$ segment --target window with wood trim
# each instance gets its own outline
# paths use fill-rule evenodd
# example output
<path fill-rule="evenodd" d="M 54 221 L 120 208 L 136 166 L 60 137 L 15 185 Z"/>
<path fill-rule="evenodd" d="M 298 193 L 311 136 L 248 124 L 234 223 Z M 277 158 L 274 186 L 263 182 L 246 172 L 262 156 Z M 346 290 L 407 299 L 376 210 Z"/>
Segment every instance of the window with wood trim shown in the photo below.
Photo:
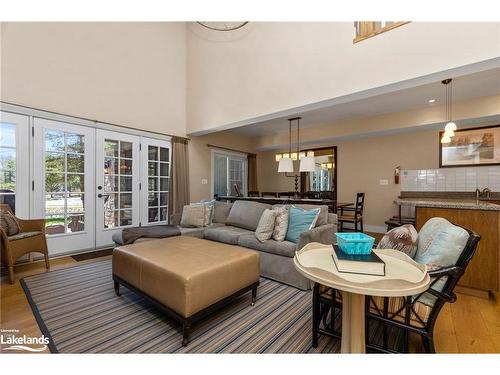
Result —
<path fill-rule="evenodd" d="M 354 23 L 355 31 L 355 37 L 353 41 L 355 43 L 377 35 L 382 33 L 393 29 L 403 25 L 409 23 L 409 21 L 358 21 Z"/>

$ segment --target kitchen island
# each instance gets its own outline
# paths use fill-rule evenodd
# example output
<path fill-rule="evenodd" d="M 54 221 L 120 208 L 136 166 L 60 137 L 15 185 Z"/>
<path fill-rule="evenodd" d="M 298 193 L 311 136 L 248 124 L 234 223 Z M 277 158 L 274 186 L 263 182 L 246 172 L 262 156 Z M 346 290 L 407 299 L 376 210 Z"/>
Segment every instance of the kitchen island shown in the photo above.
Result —
<path fill-rule="evenodd" d="M 442 217 L 452 222 L 477 232 L 481 237 L 476 253 L 470 263 L 465 274 L 458 285 L 480 291 L 499 292 L 500 252 L 500 199 L 458 199 L 415 197 L 407 197 L 394 200 L 395 205 L 415 207 L 416 230 L 418 231 L 431 217 Z"/>

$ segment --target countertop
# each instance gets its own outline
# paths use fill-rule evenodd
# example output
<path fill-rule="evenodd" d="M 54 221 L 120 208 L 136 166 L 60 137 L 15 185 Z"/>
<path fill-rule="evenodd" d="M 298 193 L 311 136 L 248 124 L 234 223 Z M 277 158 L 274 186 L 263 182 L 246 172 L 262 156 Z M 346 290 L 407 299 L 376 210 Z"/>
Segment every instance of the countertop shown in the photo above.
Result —
<path fill-rule="evenodd" d="M 459 199 L 428 198 L 398 198 L 393 202 L 398 205 L 418 207 L 425 207 L 448 208 L 460 209 L 483 210 L 487 210 L 500 211 L 500 200 L 493 200 Z"/>

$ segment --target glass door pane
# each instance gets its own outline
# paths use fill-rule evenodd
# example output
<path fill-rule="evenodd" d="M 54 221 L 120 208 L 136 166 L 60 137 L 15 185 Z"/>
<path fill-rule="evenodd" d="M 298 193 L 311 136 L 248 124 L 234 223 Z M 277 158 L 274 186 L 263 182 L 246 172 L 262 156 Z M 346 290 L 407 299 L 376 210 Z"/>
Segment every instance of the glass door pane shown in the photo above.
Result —
<path fill-rule="evenodd" d="M 27 116 L 4 112 L 0 112 L 0 204 L 7 204 L 10 208 L 18 217 L 29 218 L 29 119 Z"/>
<path fill-rule="evenodd" d="M 112 235 L 116 232 L 120 231 L 123 227 L 139 225 L 139 212 L 138 199 L 139 191 L 138 187 L 139 165 L 139 137 L 110 131 L 97 130 L 96 161 L 96 195 L 97 199 L 96 210 L 97 223 L 96 232 L 96 243 L 98 247 L 112 245 Z"/>
<path fill-rule="evenodd" d="M 236 190 L 235 185 L 237 185 L 240 191 L 244 194 L 243 182 L 244 178 L 243 161 L 239 159 L 233 159 L 229 158 L 229 184 L 232 196 L 236 196 L 238 195 Z"/>
<path fill-rule="evenodd" d="M 48 235 L 80 232 L 85 230 L 85 179 L 85 140 L 83 135 L 67 131 L 46 129 L 44 142 L 45 148 L 45 208 L 46 230 Z"/>
<path fill-rule="evenodd" d="M 108 193 L 104 193 L 104 228 L 112 228 L 132 225 L 132 177 L 133 171 L 132 146 L 132 142 L 108 139 L 104 139 L 104 154 L 105 154 L 103 166 L 104 182 L 103 190 Z"/>
<path fill-rule="evenodd" d="M 223 196 L 228 195 L 228 172 L 227 167 L 228 161 L 227 157 L 223 155 L 215 154 L 214 157 L 214 178 L 213 182 L 214 190 L 214 195 Z"/>
<path fill-rule="evenodd" d="M 169 179 L 170 177 L 170 142 L 142 137 L 141 140 L 142 147 L 141 162 L 144 171 L 142 180 L 143 192 L 143 204 L 142 206 L 146 208 L 145 212 L 141 215 L 143 225 L 168 222 Z"/>
<path fill-rule="evenodd" d="M 213 180 L 213 193 L 222 196 L 230 195 L 231 196 L 238 196 L 235 185 L 239 188 L 241 194 L 245 195 L 247 190 L 247 158 L 233 153 L 218 152 L 213 152 L 212 164 Z"/>
<path fill-rule="evenodd" d="M 55 254 L 77 250 L 93 248 L 95 244 L 94 175 L 94 141 L 95 133 L 94 129 L 50 120 L 34 118 L 35 143 L 35 164 L 34 179 L 35 193 L 34 206 L 37 217 L 44 217 L 46 221 L 46 232 L 48 236 L 49 253 Z"/>

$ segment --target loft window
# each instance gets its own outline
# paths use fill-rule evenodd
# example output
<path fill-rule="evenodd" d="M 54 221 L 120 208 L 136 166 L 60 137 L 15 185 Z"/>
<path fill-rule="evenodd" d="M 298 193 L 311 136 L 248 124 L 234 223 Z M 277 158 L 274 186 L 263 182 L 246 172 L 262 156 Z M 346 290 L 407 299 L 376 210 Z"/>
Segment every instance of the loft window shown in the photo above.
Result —
<path fill-rule="evenodd" d="M 352 43 L 356 43 L 393 29 L 403 25 L 409 23 L 408 21 L 358 21 L 354 23 L 355 31 L 355 37 Z"/>

